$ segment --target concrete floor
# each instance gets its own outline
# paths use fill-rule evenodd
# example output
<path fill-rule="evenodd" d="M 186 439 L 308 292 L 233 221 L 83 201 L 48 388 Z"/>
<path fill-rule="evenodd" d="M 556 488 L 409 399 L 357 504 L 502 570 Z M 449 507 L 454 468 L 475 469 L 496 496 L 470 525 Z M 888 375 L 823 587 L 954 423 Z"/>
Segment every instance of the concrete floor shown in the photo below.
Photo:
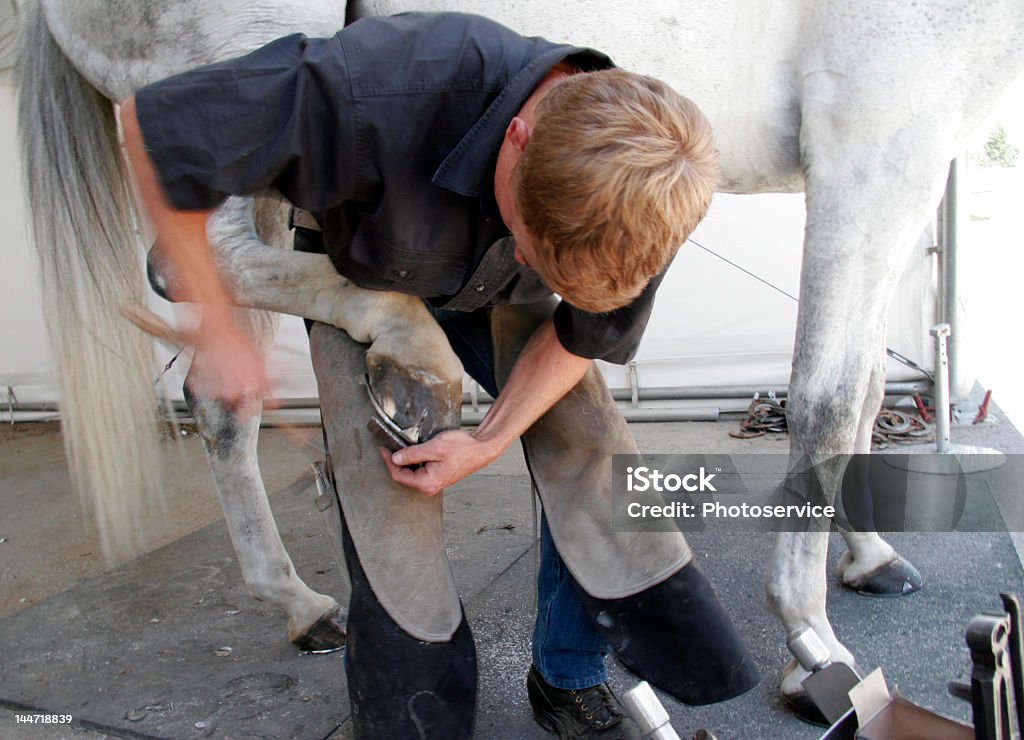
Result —
<path fill-rule="evenodd" d="M 174 473 L 174 492 L 147 524 L 149 553 L 110 569 L 103 562 L 91 519 L 70 491 L 58 427 L 52 424 L 21 424 L 0 431 L 0 738 L 110 737 L 242 737 L 346 738 L 352 734 L 340 655 L 300 656 L 287 644 L 282 615 L 245 594 L 197 438 L 188 435 L 167 449 L 163 464 Z M 900 533 L 887 538 L 926 575 L 926 587 L 914 596 L 893 600 L 866 599 L 829 582 L 829 613 L 837 633 L 867 669 L 880 665 L 905 696 L 951 716 L 969 720 L 970 708 L 946 696 L 945 683 L 970 675 L 962 633 L 972 615 L 997 606 L 998 590 L 1024 592 L 1024 575 L 1013 539 L 1005 533 L 964 532 L 942 534 Z M 522 684 L 528 666 L 534 553 L 528 478 L 518 449 L 446 493 L 448 551 L 480 652 L 480 706 L 476 735 L 481 738 L 545 738 L 531 719 Z M 718 705 L 694 708 L 664 700 L 682 738 L 705 726 L 722 738 L 817 738 L 821 731 L 792 718 L 779 703 L 775 689 L 787 655 L 781 631 L 762 606 L 762 568 L 771 536 L 697 533 L 690 538 L 700 561 L 762 668 L 764 682 L 745 696 Z M 302 578 L 321 592 L 337 593 L 337 565 L 313 505 L 308 463 L 320 457 L 318 430 L 309 428 L 265 429 L 260 440 L 261 462 L 279 529 Z M 786 453 L 784 435 L 743 441 L 727 436 L 737 421 L 632 425 L 644 452 Z M 1010 424 L 955 428 L 955 441 L 992 447 L 1007 453 L 1024 453 L 1024 442 Z M 17 721 L 25 713 L 71 714 L 72 724 L 46 727 Z M 636 681 L 613 665 L 613 684 L 624 690 Z M 842 547 L 834 535 L 829 569 L 833 569 Z"/>

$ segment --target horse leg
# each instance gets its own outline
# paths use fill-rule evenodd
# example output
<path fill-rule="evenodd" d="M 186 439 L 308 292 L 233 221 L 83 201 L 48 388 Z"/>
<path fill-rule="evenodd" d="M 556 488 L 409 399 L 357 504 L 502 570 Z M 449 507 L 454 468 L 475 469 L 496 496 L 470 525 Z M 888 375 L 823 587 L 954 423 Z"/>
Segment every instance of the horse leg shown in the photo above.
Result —
<path fill-rule="evenodd" d="M 842 535 L 848 547 L 837 567 L 837 574 L 843 584 L 861 594 L 877 596 L 897 596 L 911 594 L 922 587 L 922 577 L 914 566 L 904 559 L 874 531 L 843 529 Z M 867 456 L 871 449 L 871 441 L 876 417 L 884 396 L 885 366 L 884 353 L 879 352 L 869 383 L 868 391 L 862 411 L 854 452 L 856 456 L 850 462 L 859 467 L 859 491 L 854 491 L 854 495 L 861 495 L 861 491 L 870 499 L 870 492 L 866 488 Z"/>
<path fill-rule="evenodd" d="M 769 587 L 788 592 L 772 594 L 768 603 L 786 603 L 786 618 L 799 620 L 801 626 L 789 629 L 789 633 L 806 626 L 812 627 L 830 649 L 833 659 L 853 665 L 855 659 L 836 638 L 825 612 L 826 573 L 824 563 L 827 554 L 828 534 L 817 533 L 807 537 L 779 535 L 772 557 L 772 568 L 796 566 L 796 572 L 773 570 L 773 576 L 781 579 Z M 844 585 L 864 593 L 876 595 L 902 595 L 918 590 L 922 584 L 920 574 L 874 531 L 843 530 L 842 534 L 849 548 L 840 561 L 837 573 Z M 855 455 L 869 454 L 875 418 L 884 396 L 884 353 L 876 352 L 858 422 L 854 450 Z M 784 669 L 783 692 L 794 711 L 807 718 L 814 718 L 817 711 L 804 693 L 801 683 L 808 676 L 793 659 Z M 834 467 L 834 475 L 839 478 L 845 474 L 841 456 Z M 853 457 L 849 463 L 857 465 L 867 462 L 863 457 Z"/>
<path fill-rule="evenodd" d="M 288 637 L 302 651 L 319 652 L 337 649 L 344 645 L 346 634 L 346 612 L 333 598 L 313 591 L 298 576 L 281 540 L 272 515 L 257 460 L 257 442 L 262 403 L 255 399 L 231 408 L 217 400 L 195 395 L 188 391 L 196 378 L 191 370 L 186 383 L 186 398 L 203 440 L 231 539 L 247 588 L 255 599 L 276 604 L 288 614 Z"/>
<path fill-rule="evenodd" d="M 301 650 L 319 652 L 337 649 L 344 645 L 346 634 L 346 612 L 333 598 L 313 591 L 298 576 L 281 540 L 272 516 L 257 460 L 257 441 L 262 408 L 261 402 L 255 399 L 230 407 L 199 393 L 203 369 L 202 356 L 197 354 L 186 381 L 185 394 L 203 440 L 231 538 L 247 588 L 255 598 L 277 604 L 288 616 L 289 640 Z M 255 311 L 236 311 L 236 316 L 259 348 L 266 348 L 276 331 L 276 319 L 269 314 Z M 150 281 L 156 291 L 165 295 L 172 276 L 165 272 L 167 265 L 154 250 L 149 263 Z M 210 240 L 216 254 L 222 251 L 214 229 Z M 267 219 L 267 236 L 272 238 L 273 220 Z"/>
<path fill-rule="evenodd" d="M 419 297 L 360 288 L 336 272 L 326 255 L 305 253 L 268 247 L 266 242 L 281 244 L 286 240 L 282 212 L 271 209 L 254 214 L 252 198 L 229 198 L 210 219 L 208 233 L 221 273 L 237 305 L 299 316 L 343 329 L 355 341 L 369 345 L 365 360 L 370 382 L 385 411 L 404 427 L 420 426 L 420 440 L 458 424 L 461 407 L 462 364 L 448 347 L 447 339 Z M 150 251 L 150 272 L 160 272 L 158 292 L 165 292 L 175 277 L 158 252 Z M 428 416 L 419 418 L 424 409 Z"/>
<path fill-rule="evenodd" d="M 786 486 L 798 492 L 800 499 L 819 496 L 829 503 L 834 501 L 846 471 L 846 465 L 860 426 L 861 409 L 870 403 L 867 390 L 873 363 L 850 361 L 848 356 L 820 358 L 816 361 L 816 375 L 797 383 L 799 359 L 795 365 L 789 403 L 789 422 L 793 434 L 790 465 L 791 472 L 812 471 L 809 476 L 792 476 L 790 480 L 811 481 L 812 489 L 801 488 L 799 483 Z M 778 532 L 770 555 L 766 586 L 767 606 L 782 622 L 787 636 L 809 627 L 823 641 L 833 661 L 855 666 L 855 658 L 835 634 L 826 614 L 826 564 L 829 536 L 829 522 L 824 519 L 811 524 L 806 532 Z M 821 723 L 823 719 L 801 684 L 809 674 L 793 659 L 783 669 L 781 691 L 790 708 L 803 718 Z M 889 562 L 895 557 L 888 545 L 874 534 L 859 539 L 866 553 L 871 547 L 890 551 L 882 554 Z M 868 347 L 878 346 L 874 340 L 861 340 Z"/>
<path fill-rule="evenodd" d="M 832 114 L 831 102 L 840 94 L 849 106 L 865 110 L 878 110 L 877 91 L 870 89 L 838 90 L 845 83 L 823 73 L 806 78 L 800 146 L 807 176 L 807 226 L 789 408 L 792 473 L 813 466 L 819 495 L 828 502 L 834 501 L 845 471 L 845 462 L 859 438 L 866 439 L 862 421 L 866 407 L 877 410 L 879 366 L 877 351 L 883 345 L 886 307 L 909 252 L 938 201 L 945 177 L 931 132 L 918 130 L 874 131 L 878 138 L 865 149 L 864 121 L 850 121 Z M 822 640 L 834 660 L 854 665 L 853 655 L 837 640 L 825 612 L 828 521 L 819 521 L 804 531 L 777 534 L 766 579 L 766 601 L 789 635 L 810 626 Z M 791 661 L 783 673 L 782 690 L 785 697 L 796 700 L 805 695 L 801 683 L 808 673 Z M 869 563 L 868 549 L 891 558 L 873 535 L 854 541 Z M 892 188 L 899 187 L 902 198 L 893 197 Z M 846 568 L 843 577 L 852 578 L 856 572 Z M 869 392 L 873 375 L 877 386 Z"/>
<path fill-rule="evenodd" d="M 882 342 L 877 328 L 868 320 L 842 334 L 842 341 L 850 345 L 839 351 L 834 348 L 834 312 L 840 312 L 841 305 L 820 305 L 811 320 L 806 319 L 806 299 L 802 299 L 793 375 L 788 405 L 791 434 L 790 472 L 814 471 L 810 476 L 791 476 L 787 485 L 803 497 L 821 496 L 828 502 L 834 501 L 859 429 L 862 409 L 878 399 L 867 390 L 876 363 L 870 352 Z M 768 607 L 782 622 L 788 635 L 807 627 L 814 630 L 830 651 L 832 660 L 854 665 L 853 655 L 838 641 L 826 616 L 826 568 L 829 522 L 821 519 L 804 532 L 780 532 L 776 537 L 769 561 L 766 589 Z M 784 669 L 782 691 L 797 711 L 804 714 L 801 703 L 805 695 L 801 682 L 808 674 L 793 661 Z M 808 491 L 799 487 L 809 479 L 816 489 Z"/>
<path fill-rule="evenodd" d="M 282 211 L 266 199 L 255 210 L 253 198 L 230 198 L 210 219 L 207 232 L 221 272 L 238 305 L 298 315 L 342 327 L 356 340 L 369 344 L 365 362 L 374 388 L 386 411 L 404 428 L 419 424 L 421 438 L 458 424 L 462 368 L 453 353 L 438 350 L 448 346 L 446 338 L 418 298 L 359 289 L 337 273 L 324 255 L 299 253 L 268 247 L 265 242 L 285 243 Z M 210 454 L 230 529 L 245 526 L 252 511 L 264 525 L 257 530 L 267 539 L 259 541 L 240 536 L 235 544 L 246 581 L 253 593 L 272 601 L 282 598 L 290 619 L 290 637 L 308 649 L 324 649 L 341 644 L 345 636 L 343 615 L 333 601 L 312 592 L 296 577 L 273 525 L 255 458 L 256 420 L 247 448 L 238 443 L 229 450 L 234 454 L 224 462 Z M 203 437 L 219 451 L 219 428 L 238 434 L 246 428 L 239 418 L 214 405 L 209 413 L 211 430 Z M 156 249 L 150 252 L 149 271 L 155 290 L 166 295 L 176 276 Z M 325 630 L 327 637 L 309 637 L 313 628 Z M 404 358 L 417 358 L 414 365 Z"/>

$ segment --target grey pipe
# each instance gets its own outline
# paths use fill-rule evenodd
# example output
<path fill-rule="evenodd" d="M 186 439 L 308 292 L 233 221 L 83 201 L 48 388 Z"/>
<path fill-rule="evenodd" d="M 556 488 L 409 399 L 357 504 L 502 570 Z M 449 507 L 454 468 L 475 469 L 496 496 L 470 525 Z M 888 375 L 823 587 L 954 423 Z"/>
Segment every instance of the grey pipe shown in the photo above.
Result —
<path fill-rule="evenodd" d="M 752 399 L 756 393 L 762 398 L 767 398 L 771 390 L 777 398 L 788 397 L 788 386 L 773 388 L 762 386 L 737 386 L 706 386 L 639 388 L 637 395 L 637 401 L 692 400 L 729 399 Z M 929 382 L 923 381 L 894 381 L 886 383 L 885 392 L 887 396 L 904 396 L 917 394 L 930 395 L 932 388 Z M 633 402 L 633 393 L 630 388 L 612 390 L 613 399 L 622 402 Z M 480 393 L 477 400 L 489 402 L 493 401 L 487 393 Z M 463 404 L 469 404 L 470 394 L 463 394 Z"/>
<path fill-rule="evenodd" d="M 720 421 L 720 409 L 716 407 L 701 407 L 692 409 L 674 408 L 619 408 L 627 422 L 671 422 L 694 421 Z M 462 418 L 462 424 L 469 426 L 474 426 L 481 423 L 490 406 L 481 406 L 479 411 L 463 411 Z"/>
<path fill-rule="evenodd" d="M 696 386 L 684 387 L 641 388 L 638 392 L 638 401 L 647 401 L 733 399 L 752 399 L 756 392 L 762 397 L 768 397 L 769 388 L 762 386 Z M 887 383 L 885 388 L 886 396 L 905 396 L 917 394 L 932 396 L 932 385 L 925 381 L 902 381 Z M 17 402 L 12 405 L 15 412 L 55 412 L 59 410 L 56 402 Z M 318 398 L 301 398 L 283 399 L 277 402 L 277 407 L 285 410 L 319 408 Z M 614 389 L 612 394 L 616 401 L 627 402 L 632 400 L 631 389 Z M 789 390 L 785 385 L 773 390 L 777 398 L 786 398 Z M 187 412 L 188 408 L 184 401 L 175 401 L 172 405 L 176 412 Z M 478 396 L 478 403 L 486 404 L 494 401 L 482 391 Z M 463 395 L 463 405 L 470 405 L 472 397 L 468 393 Z M 653 411 L 657 412 L 668 411 L 672 409 L 635 409 L 642 412 Z"/>
<path fill-rule="evenodd" d="M 931 334 L 936 340 L 935 379 L 935 409 L 937 453 L 950 453 L 951 445 L 950 422 L 950 368 L 948 346 L 950 335 L 950 326 L 944 323 L 937 325 L 931 329 Z"/>
<path fill-rule="evenodd" d="M 958 302 L 958 208 L 959 160 L 954 159 L 951 163 L 946 186 L 939 213 L 941 246 L 940 253 L 940 323 L 949 324 L 949 335 L 947 339 L 947 348 L 949 368 L 949 384 L 953 394 L 957 392 L 959 381 L 958 369 L 959 365 L 957 347 L 960 327 L 958 320 L 959 309 Z M 954 406 L 963 399 L 950 397 L 951 402 Z"/>

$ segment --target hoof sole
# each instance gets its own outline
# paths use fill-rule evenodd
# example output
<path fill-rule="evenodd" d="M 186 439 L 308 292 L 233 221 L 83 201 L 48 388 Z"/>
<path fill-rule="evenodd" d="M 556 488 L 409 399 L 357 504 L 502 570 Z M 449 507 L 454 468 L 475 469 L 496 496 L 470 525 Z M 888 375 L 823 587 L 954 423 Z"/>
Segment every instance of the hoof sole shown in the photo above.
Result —
<path fill-rule="evenodd" d="M 461 416 L 461 384 L 457 387 L 442 382 L 437 378 L 418 368 L 402 365 L 389 359 L 384 359 L 368 353 L 366 359 L 370 383 L 374 395 L 383 407 L 385 414 L 402 429 L 414 429 L 416 438 L 422 442 L 445 430 L 459 428 Z"/>
<path fill-rule="evenodd" d="M 339 606 L 338 609 L 323 616 L 312 625 L 305 635 L 292 642 L 303 654 L 322 654 L 334 652 L 340 650 L 345 646 L 347 634 L 347 611 Z"/>
<path fill-rule="evenodd" d="M 868 574 L 854 583 L 843 584 L 862 595 L 885 598 L 897 597 L 911 594 L 921 589 L 923 582 L 922 576 L 914 566 L 903 558 L 898 556 L 896 560 Z"/>

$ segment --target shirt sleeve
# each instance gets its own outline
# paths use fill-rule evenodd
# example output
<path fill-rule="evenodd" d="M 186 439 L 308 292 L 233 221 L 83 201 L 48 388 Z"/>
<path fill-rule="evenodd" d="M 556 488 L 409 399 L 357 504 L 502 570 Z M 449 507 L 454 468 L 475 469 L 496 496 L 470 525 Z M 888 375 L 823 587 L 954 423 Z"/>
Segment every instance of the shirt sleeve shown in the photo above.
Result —
<path fill-rule="evenodd" d="M 247 195 L 272 186 L 297 206 L 318 212 L 351 196 L 354 185 L 354 139 L 344 56 L 336 39 L 309 39 L 300 34 L 283 37 L 243 57 L 193 70 L 144 87 L 136 95 L 136 107 L 144 142 L 171 204 L 182 210 L 214 208 L 229 195 Z"/>
<path fill-rule="evenodd" d="M 553 318 L 557 336 L 565 349 L 578 356 L 593 359 L 601 359 L 614 364 L 626 364 L 635 354 L 653 309 L 655 294 L 665 275 L 664 271 L 652 279 L 641 294 L 629 305 L 606 314 L 594 314 L 583 311 L 563 301 L 556 308 Z"/>

